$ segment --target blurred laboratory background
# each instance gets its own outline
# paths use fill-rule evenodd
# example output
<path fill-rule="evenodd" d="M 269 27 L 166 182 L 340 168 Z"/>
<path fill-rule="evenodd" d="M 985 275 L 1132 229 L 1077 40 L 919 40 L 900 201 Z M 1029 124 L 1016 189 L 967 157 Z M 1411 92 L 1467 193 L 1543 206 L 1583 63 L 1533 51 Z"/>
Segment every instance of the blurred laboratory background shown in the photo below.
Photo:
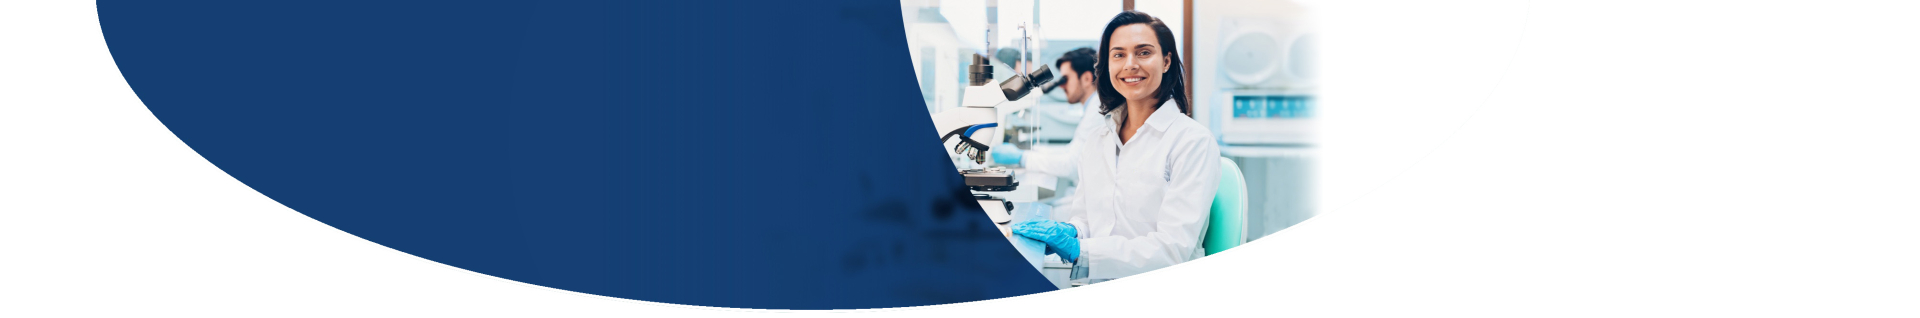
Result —
<path fill-rule="evenodd" d="M 1060 75 L 1056 62 L 1067 50 L 1097 46 L 1105 24 L 1122 10 L 1137 10 L 1158 17 L 1172 28 L 1189 72 L 1189 95 L 1195 104 L 1193 118 L 1213 131 L 1224 156 L 1237 163 L 1245 177 L 1248 195 L 1245 240 L 1251 241 L 1295 225 L 1315 215 L 1313 184 L 1315 158 L 1314 123 L 1320 107 L 1315 96 L 1314 30 L 1305 7 L 1290 0 L 902 0 L 902 13 L 912 61 L 927 112 L 932 115 L 961 106 L 968 81 L 969 66 L 975 53 L 991 58 L 994 84 L 1044 64 Z M 1064 89 L 1047 90 L 1031 107 L 1001 118 L 1003 132 L 994 137 L 1030 152 L 1058 152 L 1068 144 L 1084 112 L 1098 109 L 1068 104 Z M 1071 190 L 1071 181 L 1062 179 L 1059 185 L 1047 186 L 1041 198 Z M 975 164 L 956 155 L 954 163 L 964 170 Z"/>

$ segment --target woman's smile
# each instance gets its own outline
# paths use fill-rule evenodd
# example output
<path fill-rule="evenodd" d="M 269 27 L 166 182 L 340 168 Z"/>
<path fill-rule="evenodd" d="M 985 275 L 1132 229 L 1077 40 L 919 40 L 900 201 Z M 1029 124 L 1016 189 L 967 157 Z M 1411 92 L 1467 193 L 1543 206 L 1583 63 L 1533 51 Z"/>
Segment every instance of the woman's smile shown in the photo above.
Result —
<path fill-rule="evenodd" d="M 1113 89 L 1127 100 L 1136 100 L 1151 104 L 1148 108 L 1157 107 L 1159 97 L 1155 93 L 1161 90 L 1163 73 L 1170 67 L 1167 54 L 1161 50 L 1162 45 L 1157 36 L 1157 31 L 1147 24 L 1142 23 L 1117 27 L 1108 35 L 1106 63 L 1110 63 L 1109 72 Z"/>

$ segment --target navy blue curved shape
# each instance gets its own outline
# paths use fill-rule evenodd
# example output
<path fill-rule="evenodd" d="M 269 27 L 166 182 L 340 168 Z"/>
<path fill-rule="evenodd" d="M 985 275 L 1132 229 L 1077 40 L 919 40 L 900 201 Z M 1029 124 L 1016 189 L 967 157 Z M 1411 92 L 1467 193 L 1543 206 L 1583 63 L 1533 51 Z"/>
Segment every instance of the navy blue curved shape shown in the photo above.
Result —
<path fill-rule="evenodd" d="M 969 196 L 938 144 L 910 68 L 897 1 L 640 2 L 636 1 L 148 1 L 102 0 L 97 3 L 103 29 L 117 64 L 138 96 L 176 135 L 221 169 L 278 202 L 349 233 L 420 257 L 502 278 L 586 293 L 650 301 L 721 307 L 812 309 L 874 308 L 939 304 L 1016 296 L 1054 289 L 1009 246 Z"/>

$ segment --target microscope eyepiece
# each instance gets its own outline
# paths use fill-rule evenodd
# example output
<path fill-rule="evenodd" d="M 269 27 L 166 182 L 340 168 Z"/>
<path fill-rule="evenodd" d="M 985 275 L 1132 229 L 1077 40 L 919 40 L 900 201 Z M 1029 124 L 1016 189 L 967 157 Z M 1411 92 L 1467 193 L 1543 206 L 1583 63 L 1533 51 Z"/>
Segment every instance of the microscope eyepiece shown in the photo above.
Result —
<path fill-rule="evenodd" d="M 1040 65 L 1036 70 L 1026 76 L 1016 76 L 1002 82 L 1001 89 L 1007 100 L 1018 100 L 1031 92 L 1033 88 L 1044 86 L 1052 80 L 1053 76 L 1048 65 Z"/>

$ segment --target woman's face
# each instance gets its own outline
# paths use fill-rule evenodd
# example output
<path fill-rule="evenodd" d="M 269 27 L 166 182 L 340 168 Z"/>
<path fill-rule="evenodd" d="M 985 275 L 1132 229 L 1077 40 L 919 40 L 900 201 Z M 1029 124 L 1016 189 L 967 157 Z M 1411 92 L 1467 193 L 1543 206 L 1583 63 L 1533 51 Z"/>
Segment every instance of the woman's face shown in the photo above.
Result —
<path fill-rule="evenodd" d="M 1114 89 L 1130 101 L 1150 100 L 1154 98 L 1162 80 L 1163 74 L 1171 67 L 1153 29 L 1147 24 L 1136 23 L 1116 28 L 1109 39 L 1110 46 L 1107 50 L 1109 78 Z"/>

